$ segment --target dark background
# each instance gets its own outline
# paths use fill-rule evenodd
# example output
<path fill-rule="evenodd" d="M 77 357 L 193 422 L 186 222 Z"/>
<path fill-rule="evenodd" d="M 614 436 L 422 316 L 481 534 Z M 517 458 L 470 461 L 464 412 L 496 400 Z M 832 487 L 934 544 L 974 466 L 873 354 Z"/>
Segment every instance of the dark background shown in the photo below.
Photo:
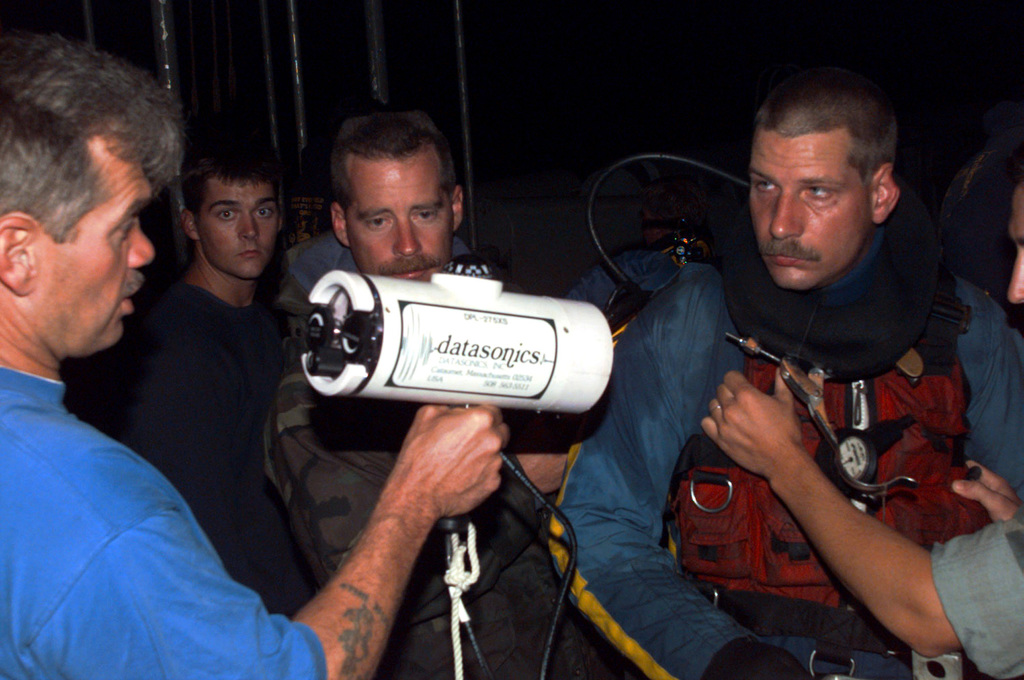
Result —
<path fill-rule="evenodd" d="M 1024 4 L 1018 0 L 977 2 L 923 0 L 780 2 L 770 3 L 516 0 L 463 0 L 475 176 L 479 187 L 523 175 L 576 178 L 562 186 L 575 186 L 618 159 L 644 150 L 685 154 L 745 177 L 752 114 L 771 86 L 796 69 L 822 65 L 848 67 L 876 81 L 894 100 L 901 127 L 897 171 L 904 175 L 936 216 L 944 191 L 958 168 L 984 144 L 981 115 L 998 100 L 1024 100 Z M 182 101 L 192 137 L 211 124 L 230 127 L 238 137 L 269 136 L 257 0 L 173 0 Z M 449 2 L 385 1 L 384 19 L 391 108 L 427 110 L 450 138 L 459 167 L 462 157 L 453 5 Z M 298 0 L 307 121 L 311 140 L 325 133 L 340 102 L 370 98 L 363 0 Z M 527 202 L 515 229 L 531 232 L 537 242 L 515 254 L 528 266 L 519 277 L 528 283 L 551 272 L 547 262 L 571 263 L 575 270 L 561 272 L 564 279 L 592 262 L 594 255 L 573 258 L 567 246 L 585 240 L 578 190 L 575 198 L 560 196 L 558 220 L 538 220 Z M 150 4 L 144 0 L 92 0 L 96 45 L 155 71 L 154 43 Z M 60 33 L 76 39 L 86 36 L 80 0 L 0 0 L 0 28 Z M 299 158 L 289 66 L 287 15 L 284 0 L 268 0 L 283 159 L 295 175 Z M 110 398 L 96 399 L 96 376 L 120 374 L 122 344 L 79 365 L 65 366 L 69 407 L 88 421 L 114 429 L 102 417 L 118 409 L 100 408 Z M 128 325 L 134 325 L 177 273 L 167 205 L 157 204 L 143 217 L 159 254 Z"/>
<path fill-rule="evenodd" d="M 986 108 L 999 99 L 1024 99 L 1024 9 L 1021 2 L 890 1 L 886 2 L 557 2 L 552 0 L 468 1 L 463 4 L 476 179 L 484 181 L 555 168 L 570 170 L 582 178 L 622 156 L 640 151 L 696 152 L 740 173 L 745 167 L 744 148 L 753 111 L 770 86 L 792 67 L 839 65 L 862 73 L 879 83 L 892 97 L 899 112 L 903 145 L 920 149 L 940 195 L 953 172 L 983 141 L 979 119 Z M 218 75 L 219 106 L 265 134 L 267 127 L 259 25 L 256 0 L 175 0 L 175 11 L 183 102 L 194 129 L 214 114 L 214 72 Z M 396 108 L 423 108 L 432 114 L 460 152 L 453 8 L 449 2 L 385 1 L 384 14 L 391 103 Z M 340 98 L 370 96 L 362 1 L 299 0 L 307 120 L 313 134 L 323 128 Z M 142 0 L 92 0 L 97 45 L 151 68 L 155 65 L 149 3 Z M 0 5 L 1 26 L 85 37 L 81 3 L 76 0 L 9 0 Z M 288 76 L 287 23 L 284 0 L 270 0 L 278 103 L 285 160 L 297 166 L 291 86 Z"/>

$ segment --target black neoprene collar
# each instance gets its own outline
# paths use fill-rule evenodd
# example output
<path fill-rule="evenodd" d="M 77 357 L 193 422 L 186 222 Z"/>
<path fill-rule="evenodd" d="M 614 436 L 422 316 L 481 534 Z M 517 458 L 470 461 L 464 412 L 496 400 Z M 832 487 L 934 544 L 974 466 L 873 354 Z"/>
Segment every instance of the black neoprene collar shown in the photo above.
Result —
<path fill-rule="evenodd" d="M 923 333 L 935 291 L 939 258 L 938 235 L 921 201 L 901 183 L 901 197 L 885 226 L 885 236 L 867 293 L 852 303 L 833 307 L 826 304 L 827 289 L 808 291 L 787 291 L 774 284 L 758 252 L 748 210 L 722 233 L 723 275 L 727 304 L 733 321 L 741 335 L 755 337 L 767 350 L 779 356 L 789 355 L 826 370 L 834 379 L 842 381 L 871 377 L 891 369 Z"/>

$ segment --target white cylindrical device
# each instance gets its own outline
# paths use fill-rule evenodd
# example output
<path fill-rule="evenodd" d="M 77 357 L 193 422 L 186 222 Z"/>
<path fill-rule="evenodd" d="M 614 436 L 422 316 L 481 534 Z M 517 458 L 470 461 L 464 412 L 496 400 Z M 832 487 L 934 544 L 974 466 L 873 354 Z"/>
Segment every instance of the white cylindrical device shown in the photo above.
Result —
<path fill-rule="evenodd" d="M 602 313 L 589 303 L 505 292 L 499 281 L 436 273 L 429 283 L 333 270 L 322 277 L 309 295 L 316 307 L 309 320 L 310 351 L 303 355 L 303 367 L 312 386 L 324 395 L 345 395 L 429 403 L 468 404 L 488 403 L 507 408 L 576 413 L 589 409 L 603 394 L 612 368 L 612 342 L 609 327 Z"/>

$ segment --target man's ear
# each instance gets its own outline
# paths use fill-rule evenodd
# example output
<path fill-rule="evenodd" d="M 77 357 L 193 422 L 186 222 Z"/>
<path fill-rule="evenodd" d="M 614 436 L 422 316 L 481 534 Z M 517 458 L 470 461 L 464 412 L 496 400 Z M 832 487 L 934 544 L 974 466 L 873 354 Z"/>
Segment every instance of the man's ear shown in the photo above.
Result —
<path fill-rule="evenodd" d="M 196 224 L 195 214 L 191 211 L 186 209 L 182 211 L 180 218 L 180 225 L 183 232 L 193 241 L 199 241 L 199 236 Z"/>
<path fill-rule="evenodd" d="M 900 196 L 900 189 L 894 178 L 892 163 L 885 163 L 876 170 L 871 179 L 871 202 L 872 220 L 874 224 L 879 225 L 886 221 L 897 204 Z"/>
<path fill-rule="evenodd" d="M 346 247 L 350 247 L 350 244 L 347 232 L 347 224 L 344 209 L 336 202 L 332 202 L 331 209 L 332 227 L 337 239 Z"/>
<path fill-rule="evenodd" d="M 463 219 L 463 190 L 460 185 L 456 185 L 453 190 L 451 198 L 453 214 L 453 232 L 458 229 Z"/>
<path fill-rule="evenodd" d="M 15 212 L 0 216 L 0 282 L 19 297 L 27 295 L 35 288 L 39 273 L 40 239 L 49 238 L 38 221 L 24 213 Z"/>

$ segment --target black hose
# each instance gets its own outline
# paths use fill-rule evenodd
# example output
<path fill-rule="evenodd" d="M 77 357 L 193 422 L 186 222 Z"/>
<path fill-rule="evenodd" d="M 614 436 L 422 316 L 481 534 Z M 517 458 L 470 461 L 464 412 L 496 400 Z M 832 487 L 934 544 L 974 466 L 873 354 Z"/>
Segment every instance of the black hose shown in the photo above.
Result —
<path fill-rule="evenodd" d="M 605 181 L 613 172 L 626 165 L 645 160 L 662 160 L 675 162 L 696 167 L 746 188 L 750 185 L 748 181 L 707 164 L 687 157 L 664 153 L 651 152 L 636 154 L 623 158 L 609 166 L 598 176 L 591 189 L 588 197 L 586 213 L 587 223 L 591 237 L 596 249 L 608 267 L 617 284 L 624 284 L 630 280 L 604 249 L 597 234 L 593 216 L 595 201 L 599 190 Z"/>
<path fill-rule="evenodd" d="M 569 549 L 569 559 L 561 579 L 550 626 L 544 647 L 543 659 L 538 680 L 545 680 L 552 652 L 560 618 L 572 579 L 575 568 L 577 556 L 577 542 L 574 530 L 564 513 L 555 505 L 532 483 L 516 462 L 512 461 L 505 453 L 501 451 L 500 456 L 505 465 L 530 491 L 543 505 L 555 515 L 564 528 L 564 532 Z"/>
<path fill-rule="evenodd" d="M 471 623 L 468 621 L 462 624 L 465 628 L 472 647 L 475 653 L 479 663 L 484 672 L 484 673 L 488 680 L 496 680 L 480 648 L 472 628 Z"/>

